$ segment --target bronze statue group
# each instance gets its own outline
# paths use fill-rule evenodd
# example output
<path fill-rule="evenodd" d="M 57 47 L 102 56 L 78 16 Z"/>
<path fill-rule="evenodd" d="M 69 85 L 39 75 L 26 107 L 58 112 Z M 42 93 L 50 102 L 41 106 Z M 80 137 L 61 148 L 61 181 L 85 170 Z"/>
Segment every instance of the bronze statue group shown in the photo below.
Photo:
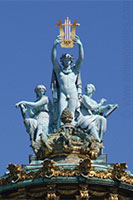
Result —
<path fill-rule="evenodd" d="M 35 89 L 35 91 L 37 98 L 36 102 L 21 101 L 16 104 L 16 106 L 21 108 L 22 115 L 24 119 L 26 130 L 30 134 L 31 144 L 33 147 L 42 136 L 44 141 L 47 141 L 49 134 L 53 133 L 53 129 L 59 129 L 62 124 L 61 119 L 61 115 L 64 109 L 68 108 L 71 113 L 73 118 L 72 123 L 74 126 L 79 128 L 86 133 L 92 135 L 96 141 L 101 142 L 104 134 L 106 130 L 106 125 L 107 121 L 106 118 L 108 114 L 104 115 L 105 112 L 111 113 L 118 106 L 116 104 L 103 105 L 106 101 L 103 97 L 99 103 L 92 99 L 92 97 L 96 89 L 93 84 L 87 84 L 85 90 L 86 94 L 82 95 L 82 88 L 80 74 L 80 70 L 84 56 L 83 46 L 78 36 L 75 36 L 74 43 L 78 45 L 79 49 L 79 54 L 78 59 L 74 65 L 72 65 L 74 59 L 72 55 L 68 54 L 62 55 L 60 59 L 62 66 L 58 63 L 56 56 L 57 51 L 56 48 L 58 44 L 62 42 L 62 40 L 59 35 L 55 41 L 53 46 L 52 51 L 51 57 L 53 66 L 53 71 L 51 85 L 52 92 L 53 98 L 53 103 L 51 103 L 50 99 L 45 95 L 46 91 L 46 87 L 43 85 L 38 85 Z"/>

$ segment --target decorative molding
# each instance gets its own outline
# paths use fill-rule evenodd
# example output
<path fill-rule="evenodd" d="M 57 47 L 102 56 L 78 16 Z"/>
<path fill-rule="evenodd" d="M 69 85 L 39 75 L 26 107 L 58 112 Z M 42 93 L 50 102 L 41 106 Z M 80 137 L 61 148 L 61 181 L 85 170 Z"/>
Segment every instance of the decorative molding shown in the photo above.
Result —
<path fill-rule="evenodd" d="M 6 185 L 10 183 L 16 183 L 20 181 L 26 180 L 26 179 L 45 178 L 57 177 L 61 176 L 65 177 L 82 176 L 86 178 L 91 178 L 96 177 L 102 179 L 109 179 L 118 181 L 122 181 L 131 184 L 133 184 L 133 176 L 131 176 L 125 171 L 127 167 L 126 163 L 117 163 L 113 165 L 112 169 L 107 170 L 109 171 L 100 170 L 95 170 L 95 167 L 92 166 L 92 161 L 89 159 L 85 159 L 80 162 L 78 166 L 73 169 L 63 169 L 56 165 L 54 161 L 47 159 L 41 164 L 43 165 L 39 170 L 35 172 L 31 171 L 32 172 L 27 172 L 23 169 L 20 166 L 20 165 L 9 164 L 8 167 L 9 172 L 8 177 L 0 179 L 0 185 Z"/>
<path fill-rule="evenodd" d="M 88 190 L 91 195 L 97 197 L 102 197 L 106 195 L 107 193 L 107 192 L 95 191 L 97 190 L 93 191 L 95 190 Z"/>
<path fill-rule="evenodd" d="M 68 188 L 70 189 L 66 190 L 57 189 L 57 192 L 62 195 L 71 195 L 75 194 L 78 190 L 78 188 L 76 189 Z"/>
<path fill-rule="evenodd" d="M 116 187 L 110 187 L 96 186 L 90 187 L 90 184 L 81 184 L 71 185 L 69 184 L 65 185 L 52 184 L 42 187 L 37 186 L 36 188 L 18 188 L 20 189 L 13 191 L 15 192 L 8 193 L 4 193 L 4 195 L 0 195 L 0 199 L 10 199 L 14 200 L 19 199 L 26 199 L 24 200 L 31 199 L 40 199 L 44 198 L 47 200 L 57 200 L 64 199 L 65 196 L 73 196 L 74 199 L 74 195 L 76 200 L 86 200 L 98 198 L 106 200 L 130 200 L 130 197 L 125 196 L 127 197 L 122 196 L 121 192 Z"/>

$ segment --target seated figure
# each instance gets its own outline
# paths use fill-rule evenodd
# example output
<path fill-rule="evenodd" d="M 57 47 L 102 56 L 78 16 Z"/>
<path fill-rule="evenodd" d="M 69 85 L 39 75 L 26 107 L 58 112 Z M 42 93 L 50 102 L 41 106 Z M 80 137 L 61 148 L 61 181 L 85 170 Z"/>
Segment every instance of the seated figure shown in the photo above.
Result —
<path fill-rule="evenodd" d="M 99 142 L 103 141 L 102 140 L 102 138 L 106 130 L 106 118 L 103 116 L 101 115 L 105 112 L 108 111 L 114 107 L 114 105 L 112 104 L 107 105 L 103 106 L 103 105 L 106 101 L 103 97 L 100 102 L 101 103 L 97 103 L 94 99 L 93 101 L 92 96 L 95 91 L 95 86 L 92 84 L 87 84 L 86 89 L 85 87 L 86 92 L 85 96 L 84 94 L 81 100 L 81 104 L 80 111 L 78 111 L 78 116 L 76 119 L 77 123 L 77 127 L 78 126 L 86 132 L 93 135 L 94 139 L 95 139 Z"/>
<path fill-rule="evenodd" d="M 51 103 L 49 98 L 46 95 L 45 97 L 46 87 L 43 85 L 38 85 L 35 89 L 35 94 L 36 92 L 37 99 L 35 102 L 21 101 L 16 104 L 16 107 L 20 107 L 21 109 L 22 115 L 24 119 L 24 122 L 26 129 L 30 136 L 32 147 L 36 146 L 36 142 L 42 138 L 46 145 L 47 147 L 47 138 L 49 130 L 50 118 Z M 25 115 L 29 114 L 28 115 L 28 116 Z M 29 117 L 31 118 L 28 118 Z"/>

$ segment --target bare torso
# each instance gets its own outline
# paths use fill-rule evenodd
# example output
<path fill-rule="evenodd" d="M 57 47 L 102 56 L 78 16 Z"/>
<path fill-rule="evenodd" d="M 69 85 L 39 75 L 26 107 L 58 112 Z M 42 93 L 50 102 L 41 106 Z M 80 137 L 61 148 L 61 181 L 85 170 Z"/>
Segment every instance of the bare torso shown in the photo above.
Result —
<path fill-rule="evenodd" d="M 76 83 L 77 75 L 73 70 L 69 71 L 69 73 L 62 72 L 64 71 L 62 70 L 57 74 L 57 78 L 60 86 L 60 92 L 64 94 L 67 98 L 69 96 L 71 98 L 77 98 L 77 92 Z"/>

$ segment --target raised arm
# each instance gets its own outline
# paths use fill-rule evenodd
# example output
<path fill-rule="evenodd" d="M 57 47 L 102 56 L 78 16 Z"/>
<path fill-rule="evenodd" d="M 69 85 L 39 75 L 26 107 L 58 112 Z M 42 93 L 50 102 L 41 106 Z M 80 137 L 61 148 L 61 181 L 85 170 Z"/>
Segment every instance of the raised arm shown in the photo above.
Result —
<path fill-rule="evenodd" d="M 62 40 L 61 41 L 60 36 L 57 36 L 57 37 L 54 43 L 51 54 L 51 58 L 54 70 L 56 72 L 60 71 L 60 67 L 56 57 L 57 52 L 56 48 L 57 44 L 59 44 Z"/>
<path fill-rule="evenodd" d="M 76 36 L 76 39 L 75 37 L 74 42 L 78 44 L 79 48 L 79 54 L 77 62 L 76 60 L 75 69 L 78 73 L 79 72 L 84 58 L 84 53 L 83 46 L 78 36 Z"/>

